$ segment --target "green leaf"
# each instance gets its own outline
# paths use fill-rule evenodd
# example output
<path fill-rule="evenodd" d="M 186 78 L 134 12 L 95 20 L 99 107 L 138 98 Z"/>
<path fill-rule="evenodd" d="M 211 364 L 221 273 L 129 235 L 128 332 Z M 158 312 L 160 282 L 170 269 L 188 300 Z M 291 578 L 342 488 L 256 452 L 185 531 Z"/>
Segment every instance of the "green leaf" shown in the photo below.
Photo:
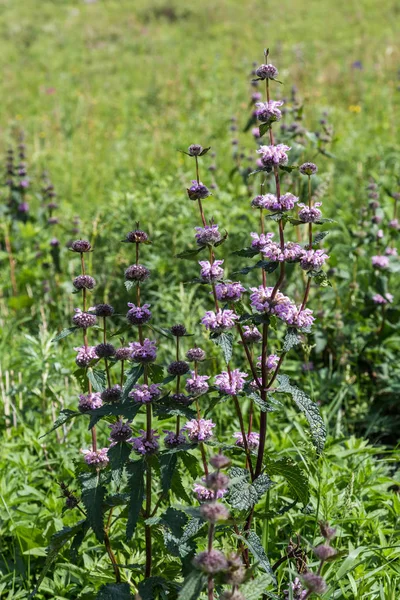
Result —
<path fill-rule="evenodd" d="M 168 584 L 167 580 L 161 577 L 155 576 L 144 579 L 146 580 L 139 582 L 138 589 L 141 600 L 153 600 L 160 597 L 159 592 L 168 590 Z M 161 597 L 167 598 L 167 595 L 163 594 Z"/>
<path fill-rule="evenodd" d="M 312 270 L 307 272 L 307 276 L 314 278 L 315 281 L 319 286 L 324 287 L 332 287 L 332 285 L 324 271 L 320 270 L 318 271 Z"/>
<path fill-rule="evenodd" d="M 287 482 L 290 488 L 299 500 L 301 502 L 306 506 L 309 501 L 309 489 L 308 480 L 302 469 L 294 462 L 288 458 L 285 457 L 277 460 L 266 459 L 266 472 L 272 477 L 275 475 L 283 477 Z"/>
<path fill-rule="evenodd" d="M 228 500 L 232 507 L 241 510 L 249 510 L 259 501 L 262 496 L 273 484 L 273 483 L 267 475 L 263 474 L 256 478 L 253 483 L 249 483 L 249 470 L 237 467 L 232 467 L 230 470 L 230 476 L 234 481 L 230 484 Z"/>
<path fill-rule="evenodd" d="M 125 464 L 128 462 L 132 449 L 131 445 L 124 442 L 119 442 L 110 447 L 108 451 L 109 464 L 111 469 L 112 478 L 118 486 L 120 484 Z"/>
<path fill-rule="evenodd" d="M 258 566 L 267 573 L 274 584 L 276 584 L 276 579 L 270 563 L 263 546 L 261 541 L 257 534 L 253 531 L 249 531 L 246 537 L 236 535 L 235 537 L 239 539 L 245 543 L 254 557 L 258 563 Z"/>
<path fill-rule="evenodd" d="M 295 328 L 289 328 L 287 331 L 284 339 L 282 351 L 285 353 L 289 352 L 292 348 L 301 343 L 301 336 L 300 336 Z"/>
<path fill-rule="evenodd" d="M 233 349 L 233 335 L 230 333 L 221 332 L 223 333 L 211 333 L 210 338 L 217 346 L 221 347 L 224 357 L 226 364 L 230 364 L 229 363 L 232 357 Z"/>
<path fill-rule="evenodd" d="M 188 419 L 188 420 L 193 419 L 196 415 L 195 411 L 188 407 L 178 402 L 171 400 L 169 396 L 165 396 L 153 404 L 153 410 L 154 414 L 159 420 L 168 419 L 175 416 L 182 416 Z"/>
<path fill-rule="evenodd" d="M 280 597 L 272 593 L 267 591 L 267 587 L 271 586 L 271 576 L 266 574 L 264 575 L 257 575 L 257 577 L 245 583 L 240 586 L 240 590 L 243 594 L 246 600 L 260 600 L 265 597 L 269 598 L 273 600 L 280 600 Z"/>
<path fill-rule="evenodd" d="M 105 496 L 106 490 L 101 481 L 101 471 L 93 470 L 93 471 L 81 473 L 78 478 L 80 483 L 82 493 L 81 498 L 87 513 L 87 519 L 95 534 L 98 541 L 103 542 L 104 538 L 103 507 L 103 503 Z"/>
<path fill-rule="evenodd" d="M 83 413 L 82 413 L 68 409 L 64 409 L 60 411 L 60 415 L 59 416 L 54 423 L 52 428 L 46 433 L 38 438 L 40 439 L 44 437 L 59 427 L 65 424 L 74 418 L 80 416 L 82 416 Z"/>
<path fill-rule="evenodd" d="M 128 583 L 111 583 L 107 584 L 104 584 L 100 589 L 96 597 L 96 600 L 133 600 L 133 596 L 130 591 L 130 587 Z"/>
<path fill-rule="evenodd" d="M 164 375 L 164 370 L 162 366 L 160 365 L 155 364 L 151 364 L 147 366 L 146 367 L 147 373 L 150 380 L 154 383 L 160 383 L 163 381 Z"/>
<path fill-rule="evenodd" d="M 245 248 L 232 252 L 233 255 L 235 255 L 243 257 L 253 257 L 259 254 L 259 250 L 256 249 L 252 247 L 245 247 Z"/>
<path fill-rule="evenodd" d="M 93 388 L 96 392 L 102 392 L 106 387 L 106 375 L 104 371 L 90 367 L 87 370 L 87 377 L 91 383 Z"/>
<path fill-rule="evenodd" d="M 124 283 L 126 290 L 129 291 L 134 287 L 135 283 L 134 281 L 125 280 Z"/>
<path fill-rule="evenodd" d="M 184 486 L 183 485 L 181 477 L 178 470 L 174 470 L 171 481 L 171 490 L 177 498 L 189 504 L 192 502 L 188 495 Z"/>
<path fill-rule="evenodd" d="M 323 232 L 318 232 L 312 242 L 312 245 L 315 246 L 319 244 L 328 234 L 329 236 L 330 231 L 321 231 Z"/>
<path fill-rule="evenodd" d="M 160 453 L 159 456 L 161 483 L 163 493 L 166 493 L 171 487 L 172 478 L 177 464 L 177 454 L 164 453 Z"/>
<path fill-rule="evenodd" d="M 257 268 L 261 268 L 266 271 L 266 272 L 271 273 L 276 270 L 280 263 L 271 261 L 259 260 L 258 262 L 253 265 L 245 267 L 234 273 L 235 275 L 236 273 L 243 274 L 247 274 L 253 270 Z"/>
<path fill-rule="evenodd" d="M 196 571 L 191 571 L 185 580 L 178 596 L 178 600 L 197 600 L 199 597 L 205 585 L 207 577 L 202 572 Z"/>
<path fill-rule="evenodd" d="M 77 381 L 83 393 L 87 393 L 88 391 L 88 379 L 86 373 L 86 368 L 79 368 L 72 373 L 73 376 Z"/>
<path fill-rule="evenodd" d="M 132 537 L 138 521 L 143 501 L 144 493 L 144 483 L 145 463 L 143 458 L 139 460 L 131 463 L 127 466 L 128 480 L 128 487 L 130 495 L 130 498 L 128 510 L 128 517 L 126 529 L 126 536 L 129 541 Z"/>
<path fill-rule="evenodd" d="M 128 371 L 127 376 L 123 390 L 121 401 L 123 402 L 127 399 L 130 392 L 139 379 L 143 374 L 144 370 L 143 365 L 137 364 L 139 365 L 135 365 Z"/>
<path fill-rule="evenodd" d="M 260 395 L 253 391 L 247 391 L 246 394 L 248 397 L 252 399 L 255 404 L 259 407 L 262 412 L 272 412 L 276 409 L 273 406 L 261 398 Z M 246 389 L 249 390 L 249 388 Z"/>
<path fill-rule="evenodd" d="M 90 416 L 90 420 L 88 428 L 91 429 L 95 426 L 98 421 L 104 417 L 115 416 L 125 417 L 126 419 L 131 420 L 134 418 L 139 411 L 141 407 L 140 403 L 128 402 L 122 403 L 118 402 L 114 404 L 113 403 L 105 404 L 97 409 L 92 410 L 87 412 Z"/>
<path fill-rule="evenodd" d="M 203 250 L 207 246 L 200 246 L 200 247 L 189 249 L 183 252 L 177 254 L 175 257 L 181 259 L 192 260 L 196 259 L 198 253 Z"/>
<path fill-rule="evenodd" d="M 80 329 L 79 327 L 75 326 L 72 327 L 63 329 L 58 335 L 51 340 L 51 342 L 57 342 L 63 339 L 73 333 L 78 329 Z"/>
<path fill-rule="evenodd" d="M 289 383 L 289 377 L 285 375 L 278 375 L 277 378 L 280 386 L 273 391 L 290 394 L 293 400 L 299 409 L 305 416 L 309 424 L 313 441 L 319 454 L 323 451 L 326 439 L 326 429 L 317 405 L 302 391 Z"/>
<path fill-rule="evenodd" d="M 86 520 L 82 520 L 72 527 L 65 527 L 61 530 L 53 534 L 50 540 L 49 546 L 47 548 L 47 556 L 42 570 L 39 576 L 35 587 L 29 596 L 29 598 L 33 598 L 37 593 L 40 586 L 49 569 L 59 553 L 62 549 L 75 535 L 79 533 L 86 523 Z"/>
<path fill-rule="evenodd" d="M 260 138 L 261 137 L 270 129 L 270 124 L 268 123 L 261 123 L 259 127 Z"/>
<path fill-rule="evenodd" d="M 180 457 L 186 468 L 189 472 L 192 478 L 195 479 L 198 477 L 200 472 L 198 459 L 192 454 L 188 452 L 184 451 L 185 452 L 180 453 Z"/>

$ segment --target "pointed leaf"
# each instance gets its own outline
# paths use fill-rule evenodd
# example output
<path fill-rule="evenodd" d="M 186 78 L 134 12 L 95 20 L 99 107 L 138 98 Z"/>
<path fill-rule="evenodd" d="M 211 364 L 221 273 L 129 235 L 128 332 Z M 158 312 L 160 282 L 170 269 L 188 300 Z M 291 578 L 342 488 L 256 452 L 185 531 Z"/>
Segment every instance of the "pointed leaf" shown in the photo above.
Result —
<path fill-rule="evenodd" d="M 79 480 L 82 492 L 81 497 L 83 503 L 86 509 L 87 515 L 87 519 L 95 534 L 98 541 L 103 542 L 104 538 L 103 507 L 103 503 L 105 496 L 106 490 L 101 481 L 101 472 L 96 470 L 88 472 L 84 472 L 79 475 Z"/>
<path fill-rule="evenodd" d="M 193 570 L 186 578 L 178 596 L 178 600 L 197 600 L 199 597 L 205 585 L 206 581 L 206 576 L 202 572 Z"/>
<path fill-rule="evenodd" d="M 105 584 L 100 588 L 99 592 L 96 597 L 96 600 L 133 600 L 134 596 L 131 594 L 130 587 L 128 583 L 108 583 L 110 584 Z"/>
<path fill-rule="evenodd" d="M 217 334 L 212 333 L 209 338 L 217 345 L 221 347 L 224 357 L 226 364 L 230 364 L 229 363 L 232 357 L 233 349 L 233 334 L 229 333 L 222 332 Z"/>
<path fill-rule="evenodd" d="M 133 447 L 125 442 L 119 442 L 110 447 L 108 451 L 109 464 L 111 469 L 112 478 L 118 486 L 120 484 L 124 468 L 129 459 Z"/>
<path fill-rule="evenodd" d="M 73 333 L 78 329 L 80 329 L 79 327 L 75 326 L 72 327 L 64 329 L 51 340 L 51 342 L 57 342 L 63 339 Z"/>
<path fill-rule="evenodd" d="M 276 460 L 266 459 L 266 472 L 272 477 L 275 475 L 283 477 L 287 482 L 291 490 L 304 505 L 307 505 L 309 501 L 309 489 L 308 480 L 302 469 L 294 462 L 287 457 Z"/>
<path fill-rule="evenodd" d="M 261 541 L 257 534 L 253 531 L 249 531 L 246 537 L 240 536 L 235 536 L 246 544 L 250 551 L 253 555 L 257 562 L 259 567 L 267 573 L 268 573 L 273 583 L 276 583 L 276 579 L 270 563 L 263 546 Z"/>
<path fill-rule="evenodd" d="M 128 487 L 130 495 L 130 498 L 128 510 L 128 519 L 126 529 L 126 536 L 129 541 L 132 537 L 138 521 L 143 501 L 144 493 L 144 481 L 145 463 L 143 458 L 139 460 L 131 463 L 127 466 L 128 478 Z"/>

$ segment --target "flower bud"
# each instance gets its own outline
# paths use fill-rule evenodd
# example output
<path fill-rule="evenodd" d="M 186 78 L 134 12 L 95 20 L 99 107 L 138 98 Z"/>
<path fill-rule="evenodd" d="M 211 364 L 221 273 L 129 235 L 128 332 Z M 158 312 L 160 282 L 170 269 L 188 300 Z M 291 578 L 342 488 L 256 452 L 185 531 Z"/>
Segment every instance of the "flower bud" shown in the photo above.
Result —
<path fill-rule="evenodd" d="M 225 505 L 215 502 L 212 502 L 204 504 L 200 507 L 200 514 L 204 520 L 206 520 L 212 523 L 215 523 L 219 521 L 226 521 L 229 517 L 229 511 Z"/>
<path fill-rule="evenodd" d="M 200 362 L 206 359 L 206 353 L 200 348 L 193 348 L 188 350 L 186 356 L 187 360 L 195 362 Z"/>
<path fill-rule="evenodd" d="M 95 346 L 95 350 L 96 354 L 99 358 L 106 358 L 111 357 L 115 355 L 115 349 L 113 345 L 109 343 L 102 343 Z"/>
<path fill-rule="evenodd" d="M 170 329 L 171 334 L 175 336 L 176 337 L 180 337 L 184 336 L 187 332 L 185 326 L 181 324 L 175 324 L 177 325 L 173 325 Z"/>
<path fill-rule="evenodd" d="M 143 282 L 150 276 L 150 272 L 147 268 L 142 265 L 138 264 L 137 266 L 136 264 L 128 267 L 125 271 L 125 279 L 131 281 Z"/>
<path fill-rule="evenodd" d="M 215 468 L 219 470 L 227 467 L 231 465 L 231 460 L 227 457 L 222 454 L 218 454 L 213 456 L 212 456 L 209 461 L 211 465 Z"/>
<path fill-rule="evenodd" d="M 85 240 L 76 240 L 71 243 L 70 250 L 75 251 L 73 252 L 83 253 L 90 252 L 91 250 L 91 245 L 89 241 Z"/>
<path fill-rule="evenodd" d="M 330 527 L 328 523 L 321 522 L 319 523 L 321 535 L 325 538 L 325 539 L 330 540 L 334 538 L 336 534 L 336 528 Z"/>
<path fill-rule="evenodd" d="M 337 554 L 336 553 L 336 550 L 330 546 L 326 544 L 322 544 L 314 548 L 314 552 L 318 559 L 323 562 Z"/>
<path fill-rule="evenodd" d="M 327 585 L 325 581 L 322 577 L 311 572 L 305 573 L 302 577 L 303 584 L 306 588 L 312 592 L 319 594 L 324 594 L 327 589 Z"/>
<path fill-rule="evenodd" d="M 172 375 L 181 376 L 185 374 L 189 371 L 189 366 L 187 362 L 183 361 L 172 361 L 174 362 L 170 363 L 167 370 Z"/>
<path fill-rule="evenodd" d="M 188 154 L 191 156 L 198 156 L 202 153 L 203 149 L 203 148 L 201 145 L 197 144 L 193 144 L 188 147 Z"/>
<path fill-rule="evenodd" d="M 206 477 L 206 487 L 214 491 L 218 491 L 219 490 L 224 489 L 228 486 L 229 482 L 229 478 L 227 475 L 220 472 L 209 473 Z"/>
<path fill-rule="evenodd" d="M 226 558 L 224 554 L 217 550 L 213 549 L 209 552 L 205 551 L 200 553 L 196 555 L 193 561 L 193 565 L 198 569 L 208 574 L 215 574 L 222 571 L 226 571 L 228 567 L 228 563 Z"/>
<path fill-rule="evenodd" d="M 318 168 L 314 163 L 310 162 L 304 162 L 299 168 L 300 173 L 310 176 L 316 174 L 318 170 Z"/>
<path fill-rule="evenodd" d="M 88 275 L 79 275 L 73 280 L 73 284 L 76 290 L 80 290 L 85 289 L 91 290 L 95 287 L 96 283 L 95 279 L 92 277 Z"/>

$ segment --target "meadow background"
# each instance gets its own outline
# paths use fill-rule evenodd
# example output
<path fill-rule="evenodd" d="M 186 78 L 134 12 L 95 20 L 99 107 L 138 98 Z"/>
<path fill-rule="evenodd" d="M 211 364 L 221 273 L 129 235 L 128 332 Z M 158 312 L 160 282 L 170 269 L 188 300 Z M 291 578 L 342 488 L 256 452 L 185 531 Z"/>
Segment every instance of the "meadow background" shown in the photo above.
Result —
<path fill-rule="evenodd" d="M 10 279 L 8 257 L 2 244 L 0 256 L 1 399 L 0 502 L 0 598 L 27 598 L 40 571 L 50 535 L 72 520 L 68 512 L 61 518 L 63 503 L 57 482 L 71 479 L 78 448 L 87 445 L 84 426 L 42 438 L 61 408 L 76 403 L 72 344 L 51 344 L 54 334 L 69 325 L 74 300 L 67 294 L 76 266 L 66 248 L 76 216 L 82 236 L 94 241 L 91 270 L 100 284 L 99 294 L 116 303 L 122 313 L 129 298 L 122 281 L 123 269 L 130 263 L 128 251 L 118 243 L 137 220 L 151 236 L 154 247 L 146 262 L 154 275 L 146 293 L 158 321 L 166 327 L 180 320 L 201 337 L 198 321 L 204 310 L 205 298 L 181 283 L 193 276 L 194 264 L 172 258 L 192 243 L 193 208 L 185 193 L 193 165 L 178 150 L 198 142 L 216 152 L 216 189 L 210 203 L 215 220 L 229 229 L 226 252 L 248 245 L 245 232 L 252 221 L 246 189 L 240 177 L 232 173 L 231 116 L 238 118 L 240 146 L 250 151 L 255 147 L 243 129 L 249 114 L 249 81 L 253 61 L 262 62 L 264 47 L 270 47 L 272 62 L 279 67 L 283 96 L 295 85 L 304 104 L 304 124 L 312 131 L 325 111 L 335 130 L 331 151 L 335 158 L 318 156 L 319 171 L 329 176 L 323 212 L 337 221 L 329 238 L 333 287 L 319 296 L 316 306 L 326 312 L 314 338 L 316 371 L 299 375 L 311 396 L 322 404 L 329 435 L 326 452 L 316 465 L 306 467 L 314 493 L 311 503 L 338 526 L 347 563 L 336 576 L 335 598 L 395 600 L 400 592 L 398 529 L 400 510 L 396 474 L 399 413 L 398 310 L 381 336 L 374 336 L 376 317 L 366 299 L 372 277 L 368 249 L 360 244 L 360 209 L 367 205 L 366 186 L 371 177 L 385 188 L 399 192 L 400 49 L 398 42 L 399 5 L 396 1 L 350 0 L 310 0 L 198 2 L 139 0 L 68 2 L 64 1 L 4 0 L 0 2 L 0 61 L 2 76 L 0 112 L 0 149 L 3 155 L 20 131 L 25 131 L 30 178 L 38 180 L 45 168 L 57 191 L 59 225 L 49 228 L 42 220 L 21 224 L 9 231 L 14 249 L 18 289 L 15 295 Z M 37 598 L 93 598 L 100 584 L 109 581 L 107 560 L 94 539 L 87 539 L 84 553 L 74 561 L 62 553 L 46 577 Z M 278 449 L 300 454 L 307 437 L 289 409 L 284 423 L 272 426 L 271 441 Z M 297 513 L 276 518 L 268 543 L 273 548 L 283 548 L 298 525 Z M 48 253 L 49 239 L 56 235 L 62 247 L 60 272 L 54 273 L 36 253 Z M 41 203 L 35 186 L 28 197 L 33 212 Z M 297 373 L 304 355 L 289 363 L 289 372 Z M 221 411 L 216 421 L 222 426 L 232 417 Z M 389 214 L 389 198 L 382 191 L 382 207 Z M 4 218 L 0 226 L 4 236 L 8 226 Z M 42 282 L 51 279 L 50 292 Z M 139 560 L 132 549 L 132 564 Z"/>

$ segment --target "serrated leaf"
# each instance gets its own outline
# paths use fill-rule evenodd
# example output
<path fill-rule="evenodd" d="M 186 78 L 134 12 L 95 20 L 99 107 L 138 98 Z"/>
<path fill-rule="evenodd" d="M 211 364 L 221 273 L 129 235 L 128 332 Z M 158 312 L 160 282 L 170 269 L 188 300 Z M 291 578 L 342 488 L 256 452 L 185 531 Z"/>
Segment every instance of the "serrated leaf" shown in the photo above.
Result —
<path fill-rule="evenodd" d="M 296 329 L 290 327 L 287 331 L 284 339 L 282 351 L 285 353 L 289 352 L 292 348 L 301 343 L 301 337 L 298 333 Z"/>
<path fill-rule="evenodd" d="M 318 407 L 305 393 L 298 388 L 290 384 L 288 375 L 278 375 L 277 378 L 280 386 L 273 391 L 291 394 L 293 400 L 299 409 L 305 416 L 310 426 L 310 429 L 313 441 L 319 454 L 323 451 L 326 439 L 326 429 Z"/>
<path fill-rule="evenodd" d="M 52 428 L 47 432 L 38 439 L 40 439 L 44 437 L 59 427 L 65 424 L 74 418 L 80 416 L 82 416 L 82 413 L 68 409 L 64 409 L 60 411 L 60 414 L 54 423 Z"/>
<path fill-rule="evenodd" d="M 164 453 L 160 453 L 159 456 L 160 471 L 161 483 L 163 493 L 166 493 L 170 489 L 173 475 L 177 464 L 177 454 Z"/>
<path fill-rule="evenodd" d="M 130 591 L 130 587 L 128 583 L 110 583 L 102 585 L 96 597 L 96 600 L 133 600 L 133 596 Z"/>
<path fill-rule="evenodd" d="M 132 537 L 138 521 L 143 501 L 144 493 L 144 483 L 145 463 L 143 458 L 139 460 L 131 463 L 127 466 L 128 480 L 128 486 L 130 497 L 128 509 L 128 517 L 126 529 L 126 536 L 129 541 Z"/>
<path fill-rule="evenodd" d="M 254 403 L 259 407 L 262 412 L 272 412 L 276 409 L 274 407 L 264 400 L 263 400 L 259 394 L 253 391 L 251 391 L 247 387 L 246 395 L 253 400 Z"/>
<path fill-rule="evenodd" d="M 77 381 L 83 393 L 89 392 L 88 391 L 88 379 L 86 373 L 86 369 L 84 368 L 79 368 L 72 373 L 73 376 Z"/>
<path fill-rule="evenodd" d="M 155 364 L 151 364 L 146 366 L 148 376 L 152 383 L 160 383 L 163 381 L 164 375 L 164 370 L 162 366 L 160 365 Z"/>
<path fill-rule="evenodd" d="M 307 276 L 314 278 L 314 280 L 319 286 L 324 287 L 332 287 L 332 285 L 324 271 L 320 270 L 318 271 L 312 270 L 307 272 Z"/>
<path fill-rule="evenodd" d="M 135 283 L 136 282 L 130 281 L 128 281 L 128 280 L 124 282 L 125 287 L 127 291 L 129 291 L 134 287 Z"/>
<path fill-rule="evenodd" d="M 102 392 L 106 387 L 106 375 L 104 371 L 96 369 L 89 367 L 87 370 L 87 377 L 96 392 Z"/>
<path fill-rule="evenodd" d="M 166 396 L 155 403 L 153 403 L 153 412 L 156 417 L 160 420 L 170 419 L 171 417 L 178 416 L 182 416 L 188 419 L 188 420 L 193 419 L 196 415 L 195 411 L 187 406 L 178 402 L 171 400 L 169 396 Z"/>
<path fill-rule="evenodd" d="M 178 470 L 174 470 L 171 481 L 171 490 L 177 498 L 189 504 L 192 502 L 188 495 L 183 485 L 181 477 Z"/>
<path fill-rule="evenodd" d="M 273 600 L 280 600 L 280 597 L 271 592 L 267 592 L 267 587 L 271 586 L 271 579 L 270 575 L 265 574 L 261 575 L 257 575 L 257 577 L 241 585 L 240 590 L 243 594 L 246 600 L 262 600 L 265 596 Z"/>
<path fill-rule="evenodd" d="M 160 597 L 159 592 L 168 590 L 168 584 L 167 580 L 161 577 L 157 576 L 153 576 L 145 579 L 139 583 L 138 588 L 139 593 L 141 600 L 153 600 Z M 164 593 L 163 597 L 167 597 Z"/>
<path fill-rule="evenodd" d="M 260 253 L 257 249 L 250 247 L 245 247 L 245 248 L 232 252 L 233 255 L 235 255 L 243 257 L 248 257 L 250 258 L 255 256 L 259 254 Z"/>
<path fill-rule="evenodd" d="M 124 442 L 119 442 L 110 447 L 107 454 L 109 459 L 109 464 L 111 471 L 113 481 L 118 485 L 120 484 L 125 464 L 128 462 L 132 449 L 131 445 Z"/>
<path fill-rule="evenodd" d="M 69 551 L 69 560 L 76 564 L 78 557 L 78 551 L 86 535 L 90 528 L 90 526 L 87 520 L 82 522 L 82 528 L 76 532 L 73 538 Z"/>
<path fill-rule="evenodd" d="M 128 371 L 126 380 L 123 388 L 123 392 L 121 400 L 123 403 L 127 399 L 130 392 L 139 379 L 143 374 L 144 370 L 143 365 L 137 364 L 139 365 L 135 365 Z"/>
<path fill-rule="evenodd" d="M 309 500 L 309 487 L 307 477 L 299 466 L 294 462 L 288 458 L 285 457 L 277 460 L 266 459 L 266 470 L 271 477 L 275 475 L 283 477 L 287 482 L 292 491 L 302 503 L 306 506 Z"/>
<path fill-rule="evenodd" d="M 318 232 L 312 242 L 312 244 L 313 246 L 318 245 L 328 234 L 329 236 L 330 231 L 321 231 L 323 232 Z"/>
<path fill-rule="evenodd" d="M 115 416 L 123 417 L 129 420 L 133 420 L 133 419 L 139 411 L 141 407 L 140 403 L 128 402 L 123 403 L 119 402 L 113 404 L 111 403 L 105 404 L 97 409 L 92 410 L 87 412 L 90 416 L 90 420 L 89 424 L 88 429 L 92 429 L 100 419 L 104 417 Z"/>
<path fill-rule="evenodd" d="M 249 483 L 249 470 L 237 467 L 232 467 L 230 470 L 230 477 L 233 481 L 230 486 L 228 500 L 232 507 L 241 510 L 249 510 L 259 501 L 262 496 L 273 484 L 267 475 L 263 474 L 256 478 L 253 483 Z"/>
<path fill-rule="evenodd" d="M 192 454 L 186 451 L 180 453 L 180 457 L 186 468 L 189 472 L 192 478 L 195 479 L 198 477 L 200 471 L 199 470 L 199 462 L 197 458 Z"/>
<path fill-rule="evenodd" d="M 199 597 L 205 585 L 206 581 L 206 576 L 201 572 L 192 570 L 186 578 L 178 596 L 178 600 L 197 600 Z"/>
<path fill-rule="evenodd" d="M 229 363 L 232 357 L 233 349 L 233 334 L 229 333 L 222 332 L 217 334 L 211 333 L 210 338 L 215 344 L 221 348 L 223 353 L 226 364 L 230 364 Z"/>
<path fill-rule="evenodd" d="M 72 527 L 65 527 L 61 530 L 53 534 L 50 540 L 49 546 L 47 548 L 47 556 L 42 570 L 39 576 L 34 589 L 29 596 L 29 598 L 33 598 L 36 594 L 46 574 L 62 548 L 80 531 L 85 524 L 87 520 L 82 520 Z"/>
<path fill-rule="evenodd" d="M 105 496 L 106 490 L 101 481 L 101 472 L 94 469 L 93 471 L 81 473 L 78 478 L 80 483 L 81 491 L 81 499 L 86 509 L 88 522 L 92 528 L 99 542 L 103 542 L 104 538 L 103 507 L 103 503 Z"/>
<path fill-rule="evenodd" d="M 63 329 L 62 331 L 51 340 L 52 343 L 57 342 L 61 340 L 75 332 L 77 329 L 81 329 L 79 327 L 75 326 L 72 327 Z"/>
<path fill-rule="evenodd" d="M 270 576 L 270 580 L 276 585 L 276 578 L 272 569 L 272 568 L 261 541 L 257 534 L 253 531 L 249 531 L 246 537 L 236 535 L 235 537 L 239 539 L 245 543 L 256 560 L 258 564 L 258 567 L 265 571 Z"/>

